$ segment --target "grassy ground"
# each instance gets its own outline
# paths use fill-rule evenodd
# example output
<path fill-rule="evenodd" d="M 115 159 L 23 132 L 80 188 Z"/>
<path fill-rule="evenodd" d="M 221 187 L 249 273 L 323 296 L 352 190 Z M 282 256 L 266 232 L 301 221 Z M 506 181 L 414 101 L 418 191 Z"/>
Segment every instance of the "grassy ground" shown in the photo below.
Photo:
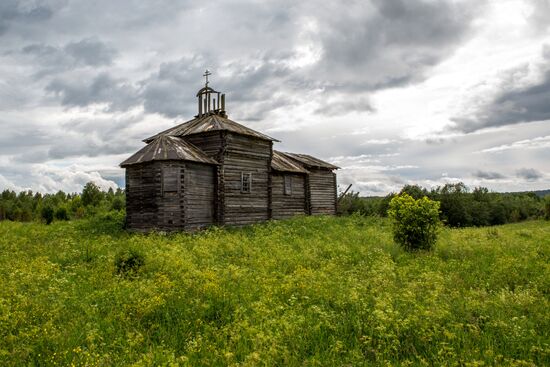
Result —
<path fill-rule="evenodd" d="M 0 366 L 40 365 L 282 365 L 325 366 L 348 365 L 514 365 L 550 365 L 550 222 L 536 221 L 490 228 L 443 230 L 434 253 L 407 254 L 392 243 L 388 221 L 382 219 L 349 217 L 345 218 L 304 218 L 230 230 L 212 229 L 196 235 L 128 235 L 110 221 L 57 222 L 51 225 L 0 222 Z M 117 253 L 130 247 L 145 255 L 145 265 L 133 276 L 116 275 L 114 261 Z"/>

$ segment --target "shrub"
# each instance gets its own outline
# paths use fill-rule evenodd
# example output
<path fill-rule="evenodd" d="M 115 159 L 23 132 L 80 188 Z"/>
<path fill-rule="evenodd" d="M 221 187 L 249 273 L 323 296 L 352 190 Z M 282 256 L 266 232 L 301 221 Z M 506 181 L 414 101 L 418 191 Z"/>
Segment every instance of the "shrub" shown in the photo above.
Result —
<path fill-rule="evenodd" d="M 145 256 L 138 250 L 134 248 L 129 248 L 118 252 L 115 257 L 115 269 L 118 274 L 123 275 L 131 275 L 136 274 L 139 270 L 145 263 Z"/>
<path fill-rule="evenodd" d="M 55 212 L 55 218 L 58 220 L 69 220 L 68 212 L 66 207 L 65 206 L 61 206 L 57 208 Z"/>
<path fill-rule="evenodd" d="M 123 209 L 124 209 L 125 205 L 124 199 L 122 197 L 118 196 L 116 197 L 114 197 L 112 201 L 111 208 L 113 210 L 119 211 Z"/>
<path fill-rule="evenodd" d="M 47 225 L 51 224 L 54 218 L 54 209 L 50 206 L 43 206 L 41 212 L 41 218 L 44 219 Z"/>
<path fill-rule="evenodd" d="M 550 195 L 546 195 L 544 198 L 544 216 L 546 220 L 550 220 Z"/>
<path fill-rule="evenodd" d="M 409 251 L 420 250 L 431 250 L 435 244 L 440 223 L 439 216 L 439 202 L 430 200 L 426 197 L 416 200 L 408 194 L 404 193 L 393 198 L 390 203 L 388 213 L 393 222 L 393 234 L 395 242 Z"/>

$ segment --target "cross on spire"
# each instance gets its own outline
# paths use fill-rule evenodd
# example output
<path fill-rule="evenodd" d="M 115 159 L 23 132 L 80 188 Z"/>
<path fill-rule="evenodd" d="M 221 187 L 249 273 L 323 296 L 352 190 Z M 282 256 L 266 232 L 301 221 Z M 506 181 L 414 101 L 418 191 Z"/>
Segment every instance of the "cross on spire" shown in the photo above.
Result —
<path fill-rule="evenodd" d="M 207 68 L 205 72 L 203 75 L 205 78 L 206 79 L 205 86 L 208 87 L 208 82 L 209 84 L 208 77 L 209 75 L 213 75 L 212 74 Z"/>

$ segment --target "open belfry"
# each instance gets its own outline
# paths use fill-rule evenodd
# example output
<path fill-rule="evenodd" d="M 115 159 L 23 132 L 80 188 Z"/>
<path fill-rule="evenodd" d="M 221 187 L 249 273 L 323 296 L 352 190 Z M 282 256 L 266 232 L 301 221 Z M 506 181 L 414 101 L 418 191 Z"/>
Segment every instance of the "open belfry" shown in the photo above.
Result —
<path fill-rule="evenodd" d="M 228 118 L 224 95 L 209 86 L 207 69 L 205 86 L 197 92 L 198 112 L 193 119 L 159 133 L 144 140 L 147 145 L 119 165 L 126 170 L 126 194 L 127 228 L 136 231 L 161 230 L 165 231 L 194 230 L 212 225 L 224 225 L 239 226 L 274 219 L 281 219 L 299 215 L 332 215 L 336 214 L 337 190 L 335 170 L 339 168 L 309 155 L 275 151 L 272 146 L 278 140 L 244 126 Z"/>

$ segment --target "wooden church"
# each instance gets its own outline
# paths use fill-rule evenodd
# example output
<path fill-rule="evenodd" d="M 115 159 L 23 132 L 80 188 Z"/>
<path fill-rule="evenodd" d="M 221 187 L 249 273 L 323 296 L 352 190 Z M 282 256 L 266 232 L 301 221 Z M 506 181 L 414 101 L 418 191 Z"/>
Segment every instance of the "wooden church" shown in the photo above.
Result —
<path fill-rule="evenodd" d="M 282 152 L 273 149 L 273 145 L 277 140 L 233 121 L 228 118 L 225 107 L 225 95 L 209 87 L 207 70 L 205 87 L 197 92 L 198 114 L 193 119 L 145 139 L 146 146 L 119 165 L 126 170 L 126 194 L 127 228 L 136 231 L 162 230 L 167 231 L 194 230 L 212 225 L 228 225 L 237 226 L 255 223 L 271 219 L 280 219 L 298 215 L 332 215 L 336 213 L 337 193 L 336 176 L 334 172 L 338 167 L 308 155 Z"/>

